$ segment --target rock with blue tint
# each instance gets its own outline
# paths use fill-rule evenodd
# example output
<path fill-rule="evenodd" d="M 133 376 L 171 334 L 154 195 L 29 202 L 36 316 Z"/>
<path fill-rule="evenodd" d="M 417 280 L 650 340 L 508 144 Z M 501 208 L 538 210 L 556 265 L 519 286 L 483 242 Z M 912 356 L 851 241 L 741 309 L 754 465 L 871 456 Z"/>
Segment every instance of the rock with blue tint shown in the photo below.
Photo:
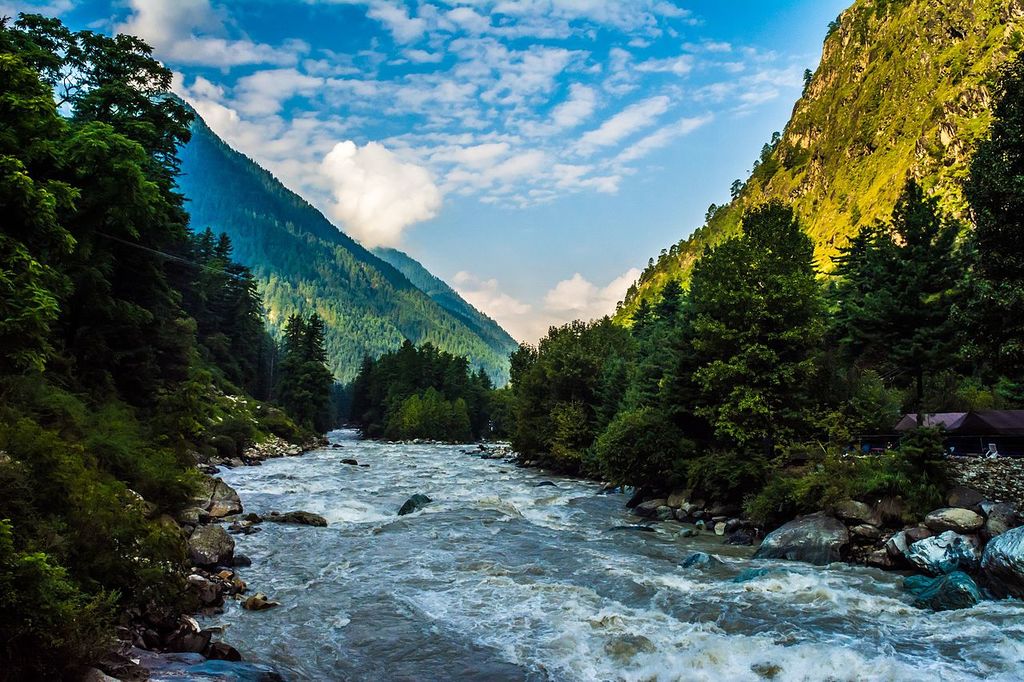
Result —
<path fill-rule="evenodd" d="M 979 566 L 980 557 L 977 549 L 969 538 L 948 530 L 940 535 L 920 540 L 909 547 L 903 555 L 914 566 L 924 572 L 933 575 L 944 575 L 959 571 L 975 572 Z"/>
<path fill-rule="evenodd" d="M 904 580 L 904 589 L 912 595 L 916 607 L 942 611 L 969 608 L 980 602 L 982 598 L 979 588 L 972 578 L 962 571 L 954 571 L 952 573 L 934 578 L 920 575 L 910 576 Z"/>
<path fill-rule="evenodd" d="M 413 494 L 402 506 L 398 511 L 398 515 L 401 516 L 413 513 L 421 509 L 432 502 L 431 498 L 421 494 Z"/>
<path fill-rule="evenodd" d="M 984 575 L 994 593 L 1001 597 L 1010 596 L 1024 599 L 1024 527 L 1016 527 L 991 539 L 985 549 L 981 564 Z"/>
<path fill-rule="evenodd" d="M 686 557 L 680 562 L 680 566 L 684 568 L 704 568 L 717 565 L 722 565 L 723 562 L 715 557 L 703 552 L 693 552 Z"/>
<path fill-rule="evenodd" d="M 843 551 L 850 541 L 849 533 L 845 525 L 833 517 L 820 512 L 799 518 L 784 525 L 767 535 L 754 556 L 758 559 L 783 559 L 801 561 L 818 565 L 823 565 L 841 560 Z"/>
<path fill-rule="evenodd" d="M 755 569 L 745 569 L 729 581 L 735 583 L 742 583 L 757 579 L 769 574 L 770 570 L 766 568 L 757 568 Z"/>
<path fill-rule="evenodd" d="M 134 649 L 131 653 L 132 658 L 137 658 L 142 666 L 150 671 L 149 678 L 151 682 L 176 682 L 186 680 L 198 682 L 282 682 L 282 676 L 266 665 L 222 660 L 206 660 L 198 654 L 162 654 Z"/>

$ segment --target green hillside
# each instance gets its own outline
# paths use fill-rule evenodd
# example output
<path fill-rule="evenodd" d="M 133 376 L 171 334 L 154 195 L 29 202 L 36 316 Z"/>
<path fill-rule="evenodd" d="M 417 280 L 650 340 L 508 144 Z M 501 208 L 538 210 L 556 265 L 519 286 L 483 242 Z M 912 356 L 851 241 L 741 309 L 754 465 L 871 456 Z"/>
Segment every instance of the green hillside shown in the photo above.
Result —
<path fill-rule="evenodd" d="M 445 282 L 432 274 L 418 262 L 402 251 L 388 248 L 376 248 L 373 253 L 399 270 L 407 279 L 444 309 L 460 320 L 472 331 L 490 346 L 507 356 L 517 349 L 518 343 L 495 321 L 472 306 Z"/>
<path fill-rule="evenodd" d="M 1024 45 L 1024 4 L 1019 0 L 859 0 L 828 27 L 820 66 L 810 79 L 784 131 L 765 146 L 747 183 L 735 186 L 733 202 L 709 209 L 707 222 L 688 238 L 672 246 L 643 274 L 617 314 L 620 321 L 629 319 L 641 299 L 650 301 L 669 279 L 687 280 L 694 263 L 706 247 L 738 234 L 743 210 L 775 197 L 791 203 L 814 241 L 816 260 L 820 269 L 830 269 L 832 256 L 863 226 L 890 214 L 906 179 L 911 176 L 940 198 L 941 207 L 957 216 L 968 217 L 961 187 L 973 149 L 990 126 L 990 89 L 1000 69 Z"/>
<path fill-rule="evenodd" d="M 192 140 L 181 149 L 182 173 L 178 183 L 186 198 L 193 229 L 210 228 L 228 233 L 235 247 L 234 258 L 253 270 L 264 300 L 271 329 L 277 336 L 291 313 L 316 311 L 326 322 L 326 345 L 332 370 L 340 381 L 352 380 L 365 353 L 375 357 L 399 347 L 406 338 L 417 344 L 429 342 L 450 353 L 468 356 L 472 365 L 484 368 L 499 384 L 507 381 L 509 344 L 492 321 L 491 327 L 447 309 L 418 288 L 396 268 L 372 254 L 331 224 L 322 214 L 247 157 L 230 148 L 197 116 L 192 126 Z"/>

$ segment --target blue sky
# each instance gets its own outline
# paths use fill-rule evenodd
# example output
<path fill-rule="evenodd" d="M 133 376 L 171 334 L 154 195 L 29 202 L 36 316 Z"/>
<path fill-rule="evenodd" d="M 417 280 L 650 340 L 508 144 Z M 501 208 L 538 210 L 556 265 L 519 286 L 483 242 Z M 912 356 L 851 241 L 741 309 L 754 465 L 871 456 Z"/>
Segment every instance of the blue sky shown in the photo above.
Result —
<path fill-rule="evenodd" d="M 535 341 L 550 324 L 609 313 L 649 258 L 699 227 L 709 203 L 725 201 L 731 180 L 745 177 L 762 144 L 783 127 L 800 90 L 803 69 L 816 67 L 827 24 L 844 8 L 848 0 L 361 0 L 129 0 L 109 2 L 90 0 L 0 1 L 0 14 L 34 10 L 62 16 L 71 27 L 142 35 L 175 73 L 175 87 L 226 141 L 258 161 L 364 245 L 396 246 L 410 253 L 520 339 Z"/>

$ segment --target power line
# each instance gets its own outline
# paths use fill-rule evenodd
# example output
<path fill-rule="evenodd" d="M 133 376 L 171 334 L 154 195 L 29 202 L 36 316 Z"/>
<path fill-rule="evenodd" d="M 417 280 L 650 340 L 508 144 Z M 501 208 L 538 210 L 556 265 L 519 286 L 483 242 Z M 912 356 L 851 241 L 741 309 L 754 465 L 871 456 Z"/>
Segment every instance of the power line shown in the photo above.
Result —
<path fill-rule="evenodd" d="M 161 251 L 122 239 L 102 232 L 96 231 L 95 233 L 108 239 L 115 241 L 124 245 L 136 248 L 164 258 L 186 264 L 201 269 L 232 278 L 239 281 L 245 281 L 245 277 L 228 272 L 225 270 L 212 267 L 172 254 Z"/>

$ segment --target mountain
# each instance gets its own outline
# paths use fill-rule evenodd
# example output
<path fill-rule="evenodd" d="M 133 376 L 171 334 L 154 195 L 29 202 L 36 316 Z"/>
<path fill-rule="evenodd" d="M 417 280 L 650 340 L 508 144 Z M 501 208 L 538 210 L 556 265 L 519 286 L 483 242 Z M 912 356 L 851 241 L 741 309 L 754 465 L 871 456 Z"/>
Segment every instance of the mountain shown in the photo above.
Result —
<path fill-rule="evenodd" d="M 734 199 L 727 205 L 709 208 L 706 224 L 662 254 L 629 291 L 616 319 L 627 320 L 641 299 L 651 300 L 670 278 L 685 280 L 706 246 L 717 244 L 738 233 L 744 209 L 776 197 L 792 204 L 815 243 L 819 268 L 829 270 L 832 257 L 861 227 L 889 215 L 908 176 L 916 178 L 951 214 L 967 218 L 961 186 L 974 148 L 987 132 L 991 117 L 990 91 L 1001 67 L 1024 45 L 1024 0 L 859 0 L 829 25 L 818 70 L 811 75 L 783 133 L 766 144 L 747 182 L 734 186 Z"/>
<path fill-rule="evenodd" d="M 419 289 L 401 270 L 367 250 L 339 230 L 318 211 L 249 158 L 229 147 L 197 115 L 192 125 L 192 140 L 180 150 L 182 172 L 177 185 L 186 197 L 193 229 L 211 228 L 228 234 L 234 245 L 234 259 L 252 269 L 261 289 L 271 330 L 278 334 L 291 313 L 316 311 L 326 322 L 326 347 L 332 371 L 340 381 L 350 381 L 355 375 L 365 354 L 375 357 L 400 346 L 406 338 L 417 344 L 429 341 L 442 350 L 469 357 L 472 366 L 483 367 L 497 383 L 504 384 L 508 377 L 508 352 L 515 347 L 506 333 L 451 292 L 450 297 L 442 291 L 443 284 L 403 253 L 403 268 L 428 284 L 433 296 Z"/>
<path fill-rule="evenodd" d="M 389 248 L 378 248 L 371 250 L 374 254 L 400 271 L 414 285 L 426 294 L 441 307 L 453 315 L 475 334 L 482 339 L 491 347 L 502 351 L 506 357 L 518 348 L 518 342 L 495 321 L 468 303 L 453 289 L 445 282 L 431 273 L 418 262 L 402 251 Z"/>

